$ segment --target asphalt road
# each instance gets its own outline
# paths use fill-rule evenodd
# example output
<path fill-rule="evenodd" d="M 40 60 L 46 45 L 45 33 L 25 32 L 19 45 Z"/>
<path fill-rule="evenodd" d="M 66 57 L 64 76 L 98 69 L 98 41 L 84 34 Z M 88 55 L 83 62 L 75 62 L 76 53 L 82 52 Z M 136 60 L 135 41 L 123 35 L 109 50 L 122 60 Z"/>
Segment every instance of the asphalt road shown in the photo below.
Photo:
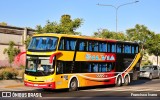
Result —
<path fill-rule="evenodd" d="M 40 99 L 51 100 L 56 99 L 60 100 L 64 99 L 71 100 L 81 100 L 85 99 L 92 100 L 102 100 L 106 99 L 117 100 L 122 100 L 126 99 L 133 100 L 137 99 L 144 100 L 149 100 L 160 99 L 160 79 L 155 79 L 151 80 L 145 79 L 141 79 L 137 81 L 134 81 L 128 86 L 114 87 L 113 85 L 107 86 L 101 86 L 93 87 L 81 88 L 77 91 L 69 92 L 68 91 L 63 89 L 64 90 L 46 90 L 34 88 L 28 90 L 27 91 L 28 87 L 23 87 L 19 88 L 20 91 L 29 92 L 34 92 L 39 93 L 41 94 L 43 98 L 20 98 L 26 100 L 30 99 L 35 99 L 42 100 Z M 15 87 L 12 91 L 16 90 L 16 88 Z M 18 98 L 13 98 L 16 99 Z"/>
<path fill-rule="evenodd" d="M 112 97 L 117 98 L 115 97 L 121 98 L 125 97 L 130 98 L 148 98 L 149 100 L 149 97 L 153 99 L 151 100 L 159 98 L 160 100 L 160 79 L 155 79 L 151 80 L 145 79 L 141 79 L 137 81 L 134 81 L 128 86 L 114 87 L 113 85 L 109 86 L 101 86 L 95 87 L 81 88 L 77 91 L 69 92 L 66 90 L 54 90 L 50 91 L 41 89 L 33 90 L 36 92 L 41 92 L 43 97 L 47 97 L 49 99 L 53 97 L 56 98 L 75 99 L 88 99 L 103 98 L 107 97 L 114 98 Z"/>

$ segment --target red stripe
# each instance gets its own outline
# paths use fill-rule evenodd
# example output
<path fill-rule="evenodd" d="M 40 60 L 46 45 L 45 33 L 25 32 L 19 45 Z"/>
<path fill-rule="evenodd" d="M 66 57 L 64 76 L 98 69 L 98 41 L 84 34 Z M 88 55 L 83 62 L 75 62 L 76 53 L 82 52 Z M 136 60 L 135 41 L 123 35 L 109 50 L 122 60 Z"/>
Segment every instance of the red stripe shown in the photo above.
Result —
<path fill-rule="evenodd" d="M 53 61 L 54 56 L 58 55 L 59 54 L 63 54 L 60 52 L 55 52 L 57 53 L 53 53 L 50 57 L 49 62 L 52 63 Z"/>
<path fill-rule="evenodd" d="M 24 80 L 24 85 L 27 86 L 32 87 L 45 88 L 55 89 L 55 82 L 51 82 L 41 83 L 36 83 L 25 81 Z"/>

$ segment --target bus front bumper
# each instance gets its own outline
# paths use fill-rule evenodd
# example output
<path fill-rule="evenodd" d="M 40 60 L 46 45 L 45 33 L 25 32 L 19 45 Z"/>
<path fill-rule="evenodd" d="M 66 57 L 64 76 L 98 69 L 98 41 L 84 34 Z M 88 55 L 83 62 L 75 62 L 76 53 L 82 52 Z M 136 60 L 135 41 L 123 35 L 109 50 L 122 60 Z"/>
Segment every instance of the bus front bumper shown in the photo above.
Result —
<path fill-rule="evenodd" d="M 43 83 L 36 83 L 25 81 L 24 82 L 25 87 L 26 86 L 33 87 L 42 88 L 55 89 L 55 82 L 51 82 Z"/>

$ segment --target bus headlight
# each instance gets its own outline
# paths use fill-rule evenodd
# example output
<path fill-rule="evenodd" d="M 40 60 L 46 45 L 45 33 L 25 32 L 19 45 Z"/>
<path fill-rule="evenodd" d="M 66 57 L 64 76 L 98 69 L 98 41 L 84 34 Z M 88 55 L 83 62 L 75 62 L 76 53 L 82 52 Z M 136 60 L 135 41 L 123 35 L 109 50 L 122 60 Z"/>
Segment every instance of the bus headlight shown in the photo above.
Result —
<path fill-rule="evenodd" d="M 53 81 L 53 78 L 48 78 L 50 79 L 45 80 L 45 82 L 49 82 Z"/>
<path fill-rule="evenodd" d="M 29 80 L 27 79 L 25 73 L 24 75 L 24 81 L 25 81 Z"/>

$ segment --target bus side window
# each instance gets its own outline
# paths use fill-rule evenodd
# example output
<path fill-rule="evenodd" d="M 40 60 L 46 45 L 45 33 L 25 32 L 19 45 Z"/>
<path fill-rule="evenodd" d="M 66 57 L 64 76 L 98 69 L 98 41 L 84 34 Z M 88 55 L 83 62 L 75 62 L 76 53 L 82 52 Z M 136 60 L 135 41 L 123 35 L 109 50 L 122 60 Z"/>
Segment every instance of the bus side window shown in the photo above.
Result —
<path fill-rule="evenodd" d="M 132 46 L 132 54 L 136 53 L 135 52 L 135 48 L 136 47 Z"/>
<path fill-rule="evenodd" d="M 122 47 L 119 43 L 117 46 L 117 53 L 122 53 Z"/>
<path fill-rule="evenodd" d="M 98 52 L 98 42 L 95 42 L 93 43 L 94 47 L 94 52 Z"/>
<path fill-rule="evenodd" d="M 57 67 L 56 71 L 57 69 L 57 74 L 62 74 L 63 72 L 63 68 L 64 66 L 62 61 L 57 61 Z"/>
<path fill-rule="evenodd" d="M 99 52 L 107 52 L 107 43 L 99 42 Z"/>
<path fill-rule="evenodd" d="M 137 45 L 136 48 L 135 53 L 138 53 L 138 49 L 139 49 Z"/>
<path fill-rule="evenodd" d="M 102 72 L 102 64 L 100 63 L 98 68 L 98 72 Z"/>
<path fill-rule="evenodd" d="M 91 72 L 91 64 L 87 62 L 80 62 L 80 65 L 76 67 L 79 67 L 80 69 L 81 74 L 82 73 L 86 73 Z"/>
<path fill-rule="evenodd" d="M 71 73 L 71 69 L 72 61 L 61 61 L 61 63 L 62 63 L 60 67 L 62 66 L 63 70 L 62 72 L 59 68 L 58 71 L 58 72 L 69 73 Z M 57 64 L 58 64 L 58 63 L 57 62 Z M 58 67 L 58 66 L 57 65 L 57 67 Z"/>
<path fill-rule="evenodd" d="M 92 72 L 92 65 L 90 64 L 88 64 L 88 72 Z"/>
<path fill-rule="evenodd" d="M 108 64 L 107 71 L 111 71 L 112 69 L 112 64 L 110 64 L 112 63 Z"/>
<path fill-rule="evenodd" d="M 88 41 L 88 51 L 93 51 L 93 49 L 94 45 L 92 41 Z"/>
<path fill-rule="evenodd" d="M 70 40 L 70 48 L 71 50 L 75 50 L 76 42 L 76 40 Z"/>
<path fill-rule="evenodd" d="M 66 48 L 64 49 L 69 50 L 70 50 L 69 40 L 66 40 Z"/>
<path fill-rule="evenodd" d="M 65 46 L 66 46 L 65 50 L 67 50 L 71 51 L 75 50 L 76 40 L 77 39 L 67 38 L 66 37 Z"/>
<path fill-rule="evenodd" d="M 64 38 L 61 38 L 59 48 L 59 50 L 64 50 Z"/>
<path fill-rule="evenodd" d="M 111 52 L 111 44 L 108 44 L 108 50 L 106 51 Z"/>
<path fill-rule="evenodd" d="M 79 49 L 77 50 L 82 51 L 88 51 L 87 46 L 87 41 L 85 40 L 80 40 L 79 43 Z"/>
<path fill-rule="evenodd" d="M 102 71 L 100 72 L 106 72 L 107 70 L 107 64 L 102 63 Z"/>
<path fill-rule="evenodd" d="M 93 63 L 93 72 L 98 72 L 98 64 Z"/>
<path fill-rule="evenodd" d="M 124 48 L 124 53 L 131 53 L 131 46 L 129 45 L 125 45 Z"/>
<path fill-rule="evenodd" d="M 111 44 L 111 52 L 116 52 L 116 45 L 115 44 Z"/>
<path fill-rule="evenodd" d="M 79 44 L 79 51 L 84 51 L 85 45 L 84 41 L 80 41 Z"/>

